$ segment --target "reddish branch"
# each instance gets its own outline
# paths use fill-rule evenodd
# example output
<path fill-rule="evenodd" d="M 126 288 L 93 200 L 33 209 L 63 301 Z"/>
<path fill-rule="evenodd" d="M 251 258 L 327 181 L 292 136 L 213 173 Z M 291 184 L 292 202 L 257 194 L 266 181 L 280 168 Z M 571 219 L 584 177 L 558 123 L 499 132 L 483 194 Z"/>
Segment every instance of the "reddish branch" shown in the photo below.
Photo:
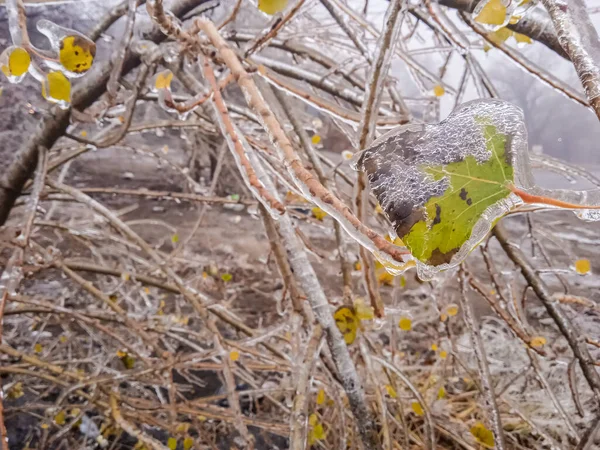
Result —
<path fill-rule="evenodd" d="M 306 187 L 311 197 L 332 208 L 338 213 L 360 234 L 367 237 L 375 246 L 379 250 L 389 255 L 396 261 L 403 262 L 403 256 L 408 254 L 407 250 L 394 246 L 374 231 L 361 222 L 341 200 L 323 186 L 313 174 L 305 168 L 284 131 L 273 113 L 267 105 L 252 78 L 243 67 L 236 54 L 225 42 L 212 22 L 200 19 L 197 24 L 207 35 L 223 60 L 228 66 L 242 90 L 250 107 L 258 114 L 265 128 L 276 146 L 281 152 L 291 173 Z"/>
<path fill-rule="evenodd" d="M 281 213 L 285 213 L 285 206 L 271 195 L 265 188 L 259 180 L 253 167 L 246 154 L 244 147 L 240 141 L 229 115 L 228 111 L 223 99 L 213 71 L 206 57 L 203 64 L 203 72 L 205 77 L 211 86 L 213 93 L 213 99 L 217 110 L 220 115 L 225 128 L 233 144 L 233 146 L 250 184 L 258 193 L 272 208 L 277 210 Z"/>

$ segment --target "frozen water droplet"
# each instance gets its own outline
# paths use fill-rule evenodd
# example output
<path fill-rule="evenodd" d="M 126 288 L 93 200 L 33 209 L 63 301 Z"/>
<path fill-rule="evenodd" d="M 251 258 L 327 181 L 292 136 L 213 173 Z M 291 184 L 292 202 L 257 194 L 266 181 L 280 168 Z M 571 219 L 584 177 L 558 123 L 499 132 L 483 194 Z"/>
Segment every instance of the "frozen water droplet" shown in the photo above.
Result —
<path fill-rule="evenodd" d="M 91 67 L 96 53 L 96 46 L 94 42 L 84 35 L 74 30 L 60 26 L 46 19 L 42 19 L 37 22 L 37 29 L 49 39 L 52 49 L 57 55 L 53 58 L 45 58 L 44 63 L 53 70 L 62 71 L 68 78 L 75 78 L 83 76 Z"/>
<path fill-rule="evenodd" d="M 0 56 L 0 70 L 6 77 L 10 83 L 17 83 L 21 82 L 29 70 L 31 63 L 31 58 L 28 52 L 23 48 L 16 46 L 12 46 L 5 49 Z"/>

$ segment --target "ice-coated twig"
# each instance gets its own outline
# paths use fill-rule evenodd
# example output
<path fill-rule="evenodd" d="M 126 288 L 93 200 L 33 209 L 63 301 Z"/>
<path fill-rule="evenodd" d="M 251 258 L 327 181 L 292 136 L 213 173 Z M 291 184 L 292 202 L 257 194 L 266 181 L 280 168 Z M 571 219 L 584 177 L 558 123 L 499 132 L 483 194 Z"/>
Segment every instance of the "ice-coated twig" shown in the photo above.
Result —
<path fill-rule="evenodd" d="M 291 123 L 312 166 L 319 179 L 324 186 L 329 189 L 329 182 L 325 174 L 325 171 L 319 158 L 305 130 L 295 114 L 288 98 L 277 89 L 272 89 L 273 93 L 280 103 L 285 114 Z M 344 297 L 347 302 L 351 304 L 352 286 L 352 277 L 351 272 L 352 268 L 347 249 L 347 238 L 339 223 L 340 222 L 334 221 L 334 227 L 343 280 L 344 290 Z"/>
<path fill-rule="evenodd" d="M 274 17 L 271 26 L 267 28 L 266 33 L 262 33 L 252 42 L 248 46 L 244 53 L 244 58 L 258 52 L 268 44 L 270 40 L 276 37 L 280 30 L 293 19 L 306 0 L 295 0 L 292 6 L 286 9 L 282 17 Z"/>
<path fill-rule="evenodd" d="M 92 41 L 96 41 L 107 29 L 128 11 L 129 5 L 129 0 L 123 0 L 120 4 L 114 7 L 109 9 L 105 15 L 101 18 L 87 34 Z M 138 0 L 136 6 L 139 6 L 145 3 L 145 0 Z"/>
<path fill-rule="evenodd" d="M 361 339 L 359 345 L 362 358 L 365 364 L 367 374 L 370 379 L 375 392 L 376 403 L 380 411 L 379 418 L 380 425 L 382 429 L 381 432 L 383 436 L 383 446 L 384 450 L 392 450 L 392 443 L 388 421 L 388 413 L 386 404 L 383 397 L 379 383 L 379 379 L 373 365 L 371 355 L 365 341 Z"/>
<path fill-rule="evenodd" d="M 119 78 L 120 78 L 126 55 L 130 45 L 133 34 L 138 0 L 128 0 L 128 9 L 127 18 L 123 35 L 112 63 L 113 67 L 107 85 L 107 93 L 111 102 L 115 100 L 117 95 Z"/>
<path fill-rule="evenodd" d="M 290 450 L 303 450 L 307 448 L 306 444 L 307 426 L 308 419 L 307 415 L 308 403 L 308 394 L 310 386 L 310 376 L 319 354 L 318 349 L 323 333 L 321 327 L 318 325 L 313 328 L 312 334 L 304 352 L 304 358 L 301 364 L 299 364 L 300 371 L 295 389 L 295 393 L 290 420 Z"/>
<path fill-rule="evenodd" d="M 550 73 L 539 67 L 519 52 L 504 43 L 494 39 L 490 38 L 488 32 L 474 22 L 468 14 L 461 12 L 460 15 L 465 22 L 489 44 L 503 52 L 509 58 L 518 66 L 530 73 L 544 83 L 578 103 L 586 107 L 590 107 L 585 98 Z"/>
<path fill-rule="evenodd" d="M 13 44 L 19 46 L 28 46 L 30 43 L 26 23 L 26 17 L 25 8 L 22 0 L 7 0 L 6 4 L 9 26 L 9 30 Z"/>
<path fill-rule="evenodd" d="M 136 78 L 132 93 L 128 100 L 128 106 L 126 103 L 126 110 L 123 116 L 124 120 L 123 123 L 116 132 L 110 134 L 100 141 L 87 140 L 87 139 L 65 132 L 65 136 L 80 143 L 92 146 L 96 148 L 106 148 L 114 145 L 120 142 L 126 135 L 131 125 L 139 96 L 142 89 L 144 88 L 145 82 L 150 70 L 150 64 L 142 63 Z"/>
<path fill-rule="evenodd" d="M 377 356 L 373 356 L 372 359 L 388 369 L 398 376 L 402 382 L 406 385 L 413 394 L 421 406 L 424 412 L 425 423 L 426 423 L 428 439 L 426 448 L 432 450 L 436 449 L 435 424 L 430 410 L 425 400 L 419 391 L 405 374 L 393 364 L 382 358 Z"/>
<path fill-rule="evenodd" d="M 548 380 L 544 374 L 542 369 L 538 360 L 538 356 L 528 349 L 527 352 L 531 363 L 533 367 L 537 378 L 550 398 L 551 401 L 554 406 L 572 434 L 576 441 L 580 441 L 579 434 L 569 416 L 560 402 L 557 398 Z"/>
<path fill-rule="evenodd" d="M 324 109 L 333 116 L 349 123 L 360 123 L 362 116 L 357 112 L 340 106 L 331 101 L 314 94 L 308 92 L 278 75 L 272 70 L 267 67 L 262 66 L 259 74 L 274 86 L 291 94 L 295 97 L 318 109 Z M 403 117 L 398 117 L 390 116 L 388 117 L 379 117 L 377 121 L 377 125 L 398 125 L 407 123 L 407 119 Z"/>
<path fill-rule="evenodd" d="M 115 394 L 111 394 L 109 400 L 112 417 L 119 427 L 135 438 L 140 442 L 154 450 L 170 450 L 157 440 L 140 430 L 133 424 L 123 418 L 118 403 L 117 397 Z"/>
<path fill-rule="evenodd" d="M 522 342 L 541 356 L 546 356 L 546 352 L 542 349 L 538 347 L 532 347 L 531 344 L 532 338 L 513 318 L 506 309 L 499 305 L 493 297 L 494 296 L 488 294 L 487 290 L 483 287 L 479 281 L 470 276 L 468 281 L 471 288 L 480 294 L 484 298 L 485 298 L 495 312 L 500 316 L 513 332 Z"/>
<path fill-rule="evenodd" d="M 468 292 L 467 288 L 468 282 L 462 268 L 459 272 L 459 280 L 461 287 L 460 303 L 465 323 L 469 331 L 471 343 L 478 365 L 482 391 L 489 421 L 494 435 L 495 445 L 498 450 L 503 450 L 507 448 L 505 441 L 500 413 L 496 400 L 493 383 L 490 374 L 484 346 L 480 332 L 479 325 L 473 311 L 471 303 L 468 297 Z"/>
<path fill-rule="evenodd" d="M 340 222 L 345 229 L 362 245 L 380 254 L 381 258 L 386 259 L 392 264 L 402 261 L 408 251 L 395 246 L 361 222 L 342 201 L 324 187 L 312 173 L 305 168 L 281 126 L 264 100 L 252 78 L 245 70 L 235 54 L 223 39 L 212 22 L 205 19 L 199 19 L 199 25 L 209 38 L 231 71 L 242 90 L 250 107 L 257 112 L 265 129 L 281 154 L 291 175 L 302 190 L 304 195 Z"/>
<path fill-rule="evenodd" d="M 361 110 L 362 116 L 359 128 L 359 139 L 358 150 L 362 150 L 371 144 L 375 131 L 377 114 L 383 91 L 382 87 L 388 72 L 398 39 L 401 22 L 399 17 L 404 5 L 403 0 L 392 0 L 389 5 L 384 20 L 384 29 L 378 40 L 374 57 L 370 68 L 365 95 Z M 362 265 L 362 271 L 370 303 L 378 317 L 383 317 L 384 309 L 376 281 L 372 255 L 361 246 L 359 253 Z M 369 193 L 366 189 L 367 185 L 367 176 L 365 172 L 358 172 L 354 195 L 354 209 L 357 219 L 364 222 L 368 214 L 367 210 Z"/>
<path fill-rule="evenodd" d="M 213 71 L 207 58 L 205 58 L 203 64 L 203 72 L 206 79 L 209 83 L 213 92 L 213 96 L 211 104 L 214 104 L 215 113 L 220 119 L 218 121 L 222 128 L 222 132 L 224 136 L 228 137 L 227 141 L 230 149 L 235 158 L 243 168 L 242 175 L 247 182 L 250 190 L 254 191 L 258 200 L 266 204 L 269 209 L 276 210 L 281 213 L 285 213 L 285 206 L 271 195 L 262 184 L 256 175 L 256 173 L 234 128 L 227 109 L 224 102 Z"/>
<path fill-rule="evenodd" d="M 560 306 L 552 297 L 548 287 L 539 276 L 526 258 L 520 248 L 509 242 L 509 236 L 503 224 L 499 222 L 494 229 L 493 233 L 507 255 L 520 269 L 523 276 L 534 291 L 557 326 L 563 336 L 564 336 L 578 361 L 584 375 L 597 401 L 600 401 L 600 377 L 592 363 L 592 359 L 585 342 L 581 335 L 577 332 L 569 318 L 565 315 Z"/>
<path fill-rule="evenodd" d="M 570 0 L 566 1 L 548 0 L 541 1 L 551 18 L 561 46 L 570 58 L 579 77 L 590 105 L 600 120 L 600 44 L 597 32 L 589 17 L 584 0 Z"/>
<path fill-rule="evenodd" d="M 600 429 L 600 415 L 597 414 L 593 421 L 588 428 L 577 445 L 574 450 L 591 450 L 595 448 L 594 441 Z"/>
<path fill-rule="evenodd" d="M 243 0 L 237 0 L 237 1 L 233 8 L 231 13 L 230 14 L 219 26 L 219 30 L 220 30 L 235 19 Z"/>
<path fill-rule="evenodd" d="M 577 358 L 572 358 L 568 366 L 568 372 L 567 372 L 570 391 L 579 416 L 583 418 L 585 415 L 585 411 L 582 406 L 577 384 L 576 366 L 577 362 Z"/>

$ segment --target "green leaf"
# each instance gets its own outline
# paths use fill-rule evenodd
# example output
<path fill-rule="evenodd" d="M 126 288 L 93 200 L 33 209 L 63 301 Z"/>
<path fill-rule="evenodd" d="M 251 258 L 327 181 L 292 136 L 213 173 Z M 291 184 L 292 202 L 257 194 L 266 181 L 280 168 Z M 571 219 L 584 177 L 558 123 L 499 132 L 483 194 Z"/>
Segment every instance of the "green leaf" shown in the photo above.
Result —
<path fill-rule="evenodd" d="M 491 152 L 491 156 L 487 161 L 479 163 L 471 154 L 461 161 L 439 166 L 421 166 L 421 170 L 431 175 L 435 181 L 447 179 L 449 184 L 441 196 L 432 197 L 425 203 L 426 217 L 414 225 L 407 234 L 401 237 L 416 258 L 431 265 L 449 263 L 452 257 L 470 237 L 473 227 L 487 209 L 499 201 L 509 196 L 512 192 L 507 186 L 514 181 L 513 168 L 505 150 L 508 137 L 499 133 L 494 125 L 483 125 L 483 133 L 487 143 L 487 149 Z"/>
<path fill-rule="evenodd" d="M 583 220 L 593 221 L 600 220 L 600 196 L 590 195 L 590 191 L 548 190 L 535 186 L 529 160 L 526 130 L 522 110 L 505 101 L 488 99 L 463 103 L 439 124 L 412 124 L 399 127 L 382 136 L 357 156 L 355 169 L 366 172 L 372 190 L 400 240 L 410 251 L 416 262 L 419 277 L 424 280 L 430 279 L 438 272 L 460 264 L 483 239 L 500 218 L 524 204 L 573 210 Z"/>
<path fill-rule="evenodd" d="M 514 196 L 509 200 L 515 184 L 513 162 L 517 153 L 526 150 L 526 134 L 521 110 L 506 102 L 488 100 L 471 102 L 461 105 L 439 124 L 400 127 L 379 139 L 359 157 L 357 168 L 366 171 L 373 191 L 400 238 L 418 261 L 432 268 L 446 264 L 456 265 L 474 248 L 496 221 L 514 207 L 519 199 Z M 474 227 L 478 231 L 473 235 Z"/>

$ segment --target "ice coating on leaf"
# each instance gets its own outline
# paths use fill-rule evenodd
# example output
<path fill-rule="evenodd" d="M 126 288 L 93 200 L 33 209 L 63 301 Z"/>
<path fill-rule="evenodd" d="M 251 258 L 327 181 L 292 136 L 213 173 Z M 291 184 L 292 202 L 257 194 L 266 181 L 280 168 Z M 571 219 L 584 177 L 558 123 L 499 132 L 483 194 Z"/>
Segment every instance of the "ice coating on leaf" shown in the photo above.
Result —
<path fill-rule="evenodd" d="M 71 84 L 68 78 L 60 71 L 55 71 L 47 74 L 45 79 L 41 82 L 42 95 L 45 99 L 53 103 L 57 103 L 62 109 L 68 109 L 71 99 Z"/>
<path fill-rule="evenodd" d="M 393 130 L 376 141 L 373 146 L 361 153 L 356 168 L 366 171 L 372 189 L 400 239 L 402 239 L 416 259 L 420 278 L 430 278 L 439 271 L 459 264 L 490 230 L 494 222 L 520 203 L 520 199 L 507 188 L 507 184 L 519 184 L 513 167 L 516 154 L 527 151 L 526 133 L 521 110 L 508 103 L 495 100 L 485 100 L 463 104 L 440 124 L 407 125 Z"/>
<path fill-rule="evenodd" d="M 30 67 L 31 62 L 31 58 L 28 52 L 24 48 L 16 46 L 11 46 L 4 50 L 0 56 L 0 70 L 6 77 L 10 83 L 18 83 L 22 81 Z"/>
<path fill-rule="evenodd" d="M 45 59 L 44 61 L 50 68 L 61 71 L 70 78 L 82 77 L 91 67 L 95 56 L 96 48 L 95 43 L 84 35 L 74 30 L 62 27 L 46 19 L 41 19 L 37 24 L 37 29 L 49 39 L 52 49 L 57 55 L 56 60 L 52 59 Z"/>
<path fill-rule="evenodd" d="M 516 1 L 496 0 L 481 0 L 474 9 L 473 16 L 477 22 L 481 23 L 486 28 L 490 31 L 494 31 L 507 25 L 511 17 L 518 5 Z"/>
<path fill-rule="evenodd" d="M 550 208 L 572 209 L 580 218 L 588 221 L 599 220 L 600 189 L 584 191 L 542 189 L 535 185 L 531 171 L 527 145 L 527 135 L 522 111 L 512 104 L 499 100 L 477 100 L 461 105 L 439 124 L 412 124 L 396 128 L 380 138 L 370 147 L 357 155 L 356 169 L 366 172 L 372 189 L 399 237 L 409 249 L 416 260 L 419 276 L 423 279 L 429 279 L 441 271 L 460 264 L 485 236 L 499 218 L 524 203 Z"/>

